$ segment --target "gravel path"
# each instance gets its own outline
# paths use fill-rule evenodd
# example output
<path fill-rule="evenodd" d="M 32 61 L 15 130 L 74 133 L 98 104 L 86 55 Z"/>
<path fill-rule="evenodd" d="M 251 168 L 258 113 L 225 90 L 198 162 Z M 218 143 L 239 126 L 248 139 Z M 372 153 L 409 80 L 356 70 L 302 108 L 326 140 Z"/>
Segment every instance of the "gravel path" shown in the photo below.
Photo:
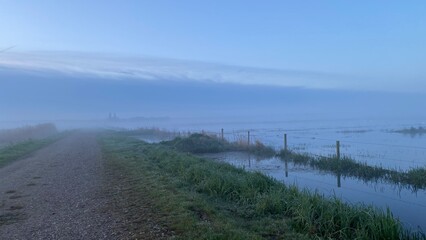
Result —
<path fill-rule="evenodd" d="M 105 190 L 104 183 L 102 154 L 96 140 L 96 134 L 92 132 L 75 132 L 47 147 L 36 152 L 27 158 L 20 160 L 0 169 L 0 239 L 133 239 L 132 234 L 126 230 L 126 220 L 109 209 L 117 203 L 112 203 Z"/>

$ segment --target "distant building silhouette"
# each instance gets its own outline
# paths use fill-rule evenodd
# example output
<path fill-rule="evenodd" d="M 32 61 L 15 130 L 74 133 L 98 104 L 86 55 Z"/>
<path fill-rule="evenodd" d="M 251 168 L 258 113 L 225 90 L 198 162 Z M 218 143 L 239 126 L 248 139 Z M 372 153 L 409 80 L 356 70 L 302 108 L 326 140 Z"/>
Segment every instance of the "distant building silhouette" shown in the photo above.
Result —
<path fill-rule="evenodd" d="M 119 119 L 116 114 L 117 113 L 109 113 L 108 118 L 109 121 L 115 121 Z"/>

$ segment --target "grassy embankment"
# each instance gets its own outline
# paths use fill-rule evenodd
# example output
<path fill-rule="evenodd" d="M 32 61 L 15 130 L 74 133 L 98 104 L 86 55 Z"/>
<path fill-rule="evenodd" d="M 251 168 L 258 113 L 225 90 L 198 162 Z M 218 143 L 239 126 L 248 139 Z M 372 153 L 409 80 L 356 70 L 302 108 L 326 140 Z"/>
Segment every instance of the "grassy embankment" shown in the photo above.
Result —
<path fill-rule="evenodd" d="M 343 176 L 349 176 L 358 178 L 367 181 L 372 181 L 383 180 L 395 184 L 410 187 L 415 191 L 419 189 L 426 189 L 426 168 L 417 168 L 406 171 L 405 172 L 382 168 L 377 166 L 370 166 L 366 163 L 360 163 L 350 158 L 346 157 L 339 159 L 335 157 L 317 157 L 306 154 L 297 153 L 290 151 L 282 151 L 278 154 L 282 159 L 287 160 L 300 165 L 310 166 L 315 169 L 332 172 L 336 174 L 340 174 Z"/>
<path fill-rule="evenodd" d="M 384 212 L 369 206 L 347 204 L 337 199 L 327 199 L 319 194 L 299 190 L 293 186 L 286 186 L 262 174 L 247 172 L 227 164 L 215 162 L 200 158 L 188 153 L 188 147 L 181 151 L 178 143 L 182 143 L 182 139 L 163 144 L 149 144 L 128 137 L 111 134 L 102 137 L 101 142 L 109 168 L 118 169 L 133 191 L 125 191 L 135 199 L 149 199 L 149 204 L 155 208 L 160 222 L 172 229 L 181 239 L 309 239 L 313 238 L 340 239 L 426 239 L 423 235 L 410 233 L 404 230 L 400 223 L 394 219 L 389 211 Z M 134 200 L 133 204 L 146 204 Z M 213 148 L 219 149 L 220 145 Z M 208 151 L 203 147 L 203 152 Z"/>

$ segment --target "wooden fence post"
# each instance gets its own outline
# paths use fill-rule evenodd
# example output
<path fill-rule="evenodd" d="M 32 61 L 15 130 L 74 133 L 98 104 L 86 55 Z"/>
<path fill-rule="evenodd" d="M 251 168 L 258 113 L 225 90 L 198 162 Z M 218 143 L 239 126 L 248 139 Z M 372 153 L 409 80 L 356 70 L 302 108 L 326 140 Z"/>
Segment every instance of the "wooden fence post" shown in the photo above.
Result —
<path fill-rule="evenodd" d="M 287 145 L 287 134 L 284 134 L 284 149 L 287 153 L 288 148 Z"/>
<path fill-rule="evenodd" d="M 224 130 L 222 127 L 221 132 L 221 138 L 223 142 L 224 139 Z"/>
<path fill-rule="evenodd" d="M 341 186 L 341 181 L 340 164 L 340 141 L 336 141 L 336 157 L 339 162 L 338 163 L 337 183 L 337 187 L 340 188 Z"/>
<path fill-rule="evenodd" d="M 286 156 L 285 161 L 285 177 L 288 177 L 288 159 Z"/>
<path fill-rule="evenodd" d="M 247 142 L 249 146 L 250 144 L 250 131 L 248 131 L 248 139 Z"/>
<path fill-rule="evenodd" d="M 337 175 L 337 187 L 340 188 L 341 188 L 341 175 L 340 170 Z"/>
<path fill-rule="evenodd" d="M 336 141 L 336 155 L 337 159 L 340 159 L 340 141 Z"/>

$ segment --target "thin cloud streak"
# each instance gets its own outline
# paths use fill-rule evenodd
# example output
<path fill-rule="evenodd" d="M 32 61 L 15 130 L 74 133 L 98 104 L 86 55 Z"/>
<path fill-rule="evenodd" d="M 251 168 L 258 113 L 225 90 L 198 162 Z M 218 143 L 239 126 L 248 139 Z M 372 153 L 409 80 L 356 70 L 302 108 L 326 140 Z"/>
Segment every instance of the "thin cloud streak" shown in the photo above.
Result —
<path fill-rule="evenodd" d="M 146 80 L 200 81 L 222 83 L 229 83 L 291 87 L 298 87 L 318 89 L 373 90 L 381 90 L 390 91 L 399 90 L 399 86 L 388 84 L 386 88 L 374 81 L 358 81 L 359 77 L 337 74 L 308 71 L 285 70 L 248 67 L 184 60 L 149 57 L 127 57 L 111 55 L 68 52 L 5 52 L 0 57 L 0 66 L 12 68 L 41 71 L 56 71 L 69 74 L 93 75 L 97 77 L 108 78 L 118 80 L 123 79 Z"/>

